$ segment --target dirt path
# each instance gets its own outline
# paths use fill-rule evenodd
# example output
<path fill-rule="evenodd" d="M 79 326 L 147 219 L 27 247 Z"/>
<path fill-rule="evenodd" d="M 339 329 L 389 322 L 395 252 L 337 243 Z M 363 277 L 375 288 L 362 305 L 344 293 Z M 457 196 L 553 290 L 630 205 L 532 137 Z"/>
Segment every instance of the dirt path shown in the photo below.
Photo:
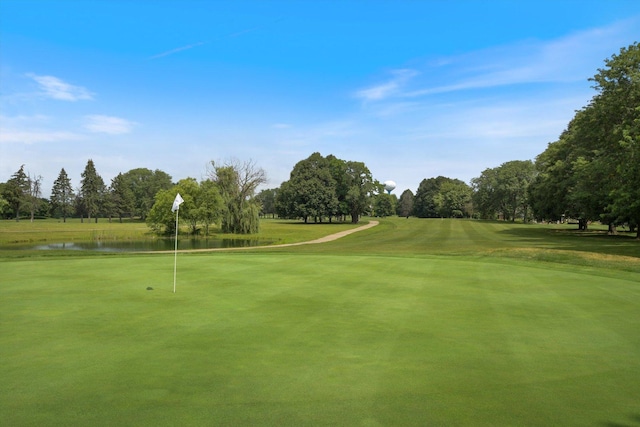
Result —
<path fill-rule="evenodd" d="M 371 228 L 379 224 L 379 221 L 371 220 L 369 223 L 359 227 L 328 235 L 314 240 L 301 242 L 275 245 L 255 246 L 224 248 L 195 249 L 185 250 L 178 250 L 178 252 L 186 253 L 201 252 L 224 251 L 249 250 L 257 249 L 272 248 L 295 246 L 324 243 L 336 240 L 353 233 Z M 155 254 L 164 253 L 174 253 L 174 251 L 148 251 L 138 253 L 151 253 Z"/>

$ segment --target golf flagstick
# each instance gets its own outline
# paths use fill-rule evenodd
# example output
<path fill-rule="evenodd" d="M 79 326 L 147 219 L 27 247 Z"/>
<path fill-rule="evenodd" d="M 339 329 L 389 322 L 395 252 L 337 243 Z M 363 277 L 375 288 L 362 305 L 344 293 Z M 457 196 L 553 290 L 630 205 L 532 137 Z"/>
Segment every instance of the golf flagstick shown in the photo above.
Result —
<path fill-rule="evenodd" d="M 174 274 L 173 289 L 173 293 L 177 292 L 176 291 L 176 285 L 177 263 L 177 258 L 178 236 L 178 222 L 179 208 L 180 204 L 184 201 L 179 193 L 177 193 L 172 206 L 172 212 L 175 211 L 176 213 L 176 226 L 175 239 L 174 262 Z"/>

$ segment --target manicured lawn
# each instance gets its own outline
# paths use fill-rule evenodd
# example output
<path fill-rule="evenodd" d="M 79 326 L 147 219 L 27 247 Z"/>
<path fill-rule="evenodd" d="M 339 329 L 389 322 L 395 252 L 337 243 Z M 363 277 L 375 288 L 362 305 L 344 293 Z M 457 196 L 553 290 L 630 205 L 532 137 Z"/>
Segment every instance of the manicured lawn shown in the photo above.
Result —
<path fill-rule="evenodd" d="M 564 229 L 466 221 L 387 219 L 377 227 L 322 245 L 228 253 L 179 254 L 177 294 L 172 294 L 173 255 L 144 255 L 17 259 L 0 261 L 0 425 L 294 425 L 417 425 L 585 425 L 608 426 L 639 424 L 640 408 L 640 277 L 636 269 L 640 245 L 634 239 L 577 236 Z"/>

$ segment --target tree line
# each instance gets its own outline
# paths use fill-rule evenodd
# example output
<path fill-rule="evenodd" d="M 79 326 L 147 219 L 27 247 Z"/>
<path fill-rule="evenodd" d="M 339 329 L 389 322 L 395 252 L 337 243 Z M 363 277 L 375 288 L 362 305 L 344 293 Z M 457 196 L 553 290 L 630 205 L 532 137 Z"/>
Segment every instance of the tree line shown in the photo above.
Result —
<path fill-rule="evenodd" d="M 185 201 L 181 208 L 181 217 L 193 234 L 219 223 L 223 233 L 252 233 L 258 230 L 260 216 L 300 219 L 305 222 L 346 221 L 357 223 L 362 215 L 387 216 L 396 214 L 401 216 L 500 219 L 511 221 L 553 221 L 576 220 L 582 230 L 592 221 L 599 221 L 610 226 L 611 233 L 622 223 L 640 232 L 640 70 L 640 45 L 636 42 L 605 61 L 605 67 L 590 79 L 596 92 L 589 104 L 577 112 L 557 141 L 549 143 L 547 149 L 533 160 L 513 160 L 483 171 L 468 184 L 460 180 L 441 176 L 422 180 L 415 194 L 407 189 L 399 197 L 385 193 L 383 185 L 374 179 L 364 163 L 315 153 L 295 165 L 288 179 L 277 188 L 263 190 L 256 195 L 257 188 L 266 181 L 265 173 L 252 162 L 233 161 L 218 165 L 212 162 L 207 178 L 199 182 L 191 177 L 174 184 L 167 173 L 141 168 L 117 175 L 107 187 L 90 159 L 81 177 L 80 186 L 74 190 L 63 168 L 55 182 L 49 200 L 42 198 L 41 177 L 26 173 L 23 165 L 6 183 L 0 184 L 0 212 L 5 216 L 21 217 L 56 216 L 65 221 L 68 215 L 97 220 L 98 216 L 112 218 L 139 217 L 159 232 L 171 232 L 174 225 L 170 209 L 175 193 L 180 192 Z"/>

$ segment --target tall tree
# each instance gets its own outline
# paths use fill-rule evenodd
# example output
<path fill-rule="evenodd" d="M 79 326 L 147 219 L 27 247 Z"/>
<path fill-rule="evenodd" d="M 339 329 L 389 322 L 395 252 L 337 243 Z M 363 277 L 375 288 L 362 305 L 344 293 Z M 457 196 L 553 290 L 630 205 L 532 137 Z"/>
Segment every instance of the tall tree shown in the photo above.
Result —
<path fill-rule="evenodd" d="M 433 218 L 441 216 L 436 203 L 436 197 L 440 190 L 441 184 L 452 179 L 443 176 L 439 176 L 435 178 L 423 179 L 420 184 L 414 198 L 413 213 L 416 216 L 422 218 Z"/>
<path fill-rule="evenodd" d="M 5 199 L 14 213 L 16 221 L 19 221 L 21 213 L 27 204 L 30 187 L 29 179 L 24 170 L 24 165 L 21 165 L 20 169 L 12 175 L 12 177 L 5 183 L 3 195 Z"/>
<path fill-rule="evenodd" d="M 92 215 L 95 217 L 95 223 L 99 222 L 97 216 L 102 206 L 103 199 L 106 188 L 103 180 L 96 170 L 93 161 L 89 159 L 85 168 L 81 175 L 81 186 L 80 195 L 84 209 L 90 222 Z"/>
<path fill-rule="evenodd" d="M 482 172 L 481 176 L 473 179 L 472 184 L 474 189 L 473 200 L 476 208 L 484 218 L 491 218 L 498 214 L 502 215 L 504 219 L 514 221 L 519 217 L 526 221 L 529 213 L 529 186 L 536 176 L 536 170 L 532 161 L 512 161 L 504 163 L 496 168 L 489 168 Z"/>
<path fill-rule="evenodd" d="M 205 227 L 205 235 L 209 234 L 210 226 L 220 220 L 224 208 L 223 201 L 216 183 L 210 180 L 205 180 L 200 183 L 200 185 L 194 199 L 195 205 L 194 215 L 197 219 L 199 221 L 203 223 Z"/>
<path fill-rule="evenodd" d="M 115 177 L 113 178 L 110 187 L 111 202 L 114 214 L 118 216 L 120 222 L 122 222 L 123 217 L 127 216 L 131 217 L 135 207 L 135 196 L 125 175 L 120 173 Z"/>
<path fill-rule="evenodd" d="M 216 183 L 223 202 L 223 210 L 221 224 L 222 231 L 227 233 L 246 234 L 257 233 L 259 229 L 259 218 L 260 206 L 254 196 L 258 186 L 266 182 L 266 173 L 251 160 L 243 162 L 232 160 L 218 166 L 212 160 L 209 176 L 212 181 Z"/>
<path fill-rule="evenodd" d="M 329 160 L 316 152 L 307 158 L 298 162 L 291 172 L 289 181 L 282 186 L 278 197 L 279 213 L 286 213 L 287 217 L 302 218 L 306 223 L 310 218 L 315 222 L 320 222 L 325 218 L 329 218 L 338 212 L 338 198 L 336 194 L 336 182 L 332 175 Z"/>
<path fill-rule="evenodd" d="M 209 180 L 205 180 L 199 183 L 193 178 L 187 178 L 180 181 L 169 190 L 161 190 L 156 194 L 155 202 L 146 219 L 147 224 L 157 233 L 173 234 L 175 230 L 175 221 L 176 215 L 171 210 L 176 194 L 180 193 L 184 201 L 180 206 L 179 220 L 183 223 L 188 223 L 190 234 L 196 234 L 200 232 L 200 226 L 204 225 L 206 235 L 209 231 L 209 226 L 219 220 L 222 209 L 222 201 L 215 183 Z"/>
<path fill-rule="evenodd" d="M 395 195 L 388 194 L 383 192 L 381 192 L 373 197 L 374 211 L 374 215 L 378 217 L 385 217 L 394 215 L 396 211 L 398 201 Z"/>
<path fill-rule="evenodd" d="M 633 227 L 640 223 L 640 159 L 640 46 L 637 42 L 605 61 L 606 67 L 598 72 L 591 80 L 597 93 L 586 107 L 578 111 L 559 140 L 551 144 L 537 159 L 540 175 L 533 184 L 531 194 L 537 216 L 556 216 L 562 213 L 579 218 L 580 229 L 586 229 L 589 220 L 598 220 L 609 225 L 610 231 L 614 231 L 616 224 L 627 222 Z"/>
<path fill-rule="evenodd" d="M 132 215 L 137 216 L 144 220 L 155 201 L 155 196 L 158 191 L 168 189 L 173 186 L 170 175 L 160 170 L 153 171 L 146 168 L 137 168 L 129 171 L 123 174 L 123 185 L 129 188 L 133 196 L 133 202 Z"/>
<path fill-rule="evenodd" d="M 64 168 L 62 168 L 57 178 L 54 182 L 50 199 L 52 209 L 52 213 L 56 216 L 63 218 L 63 222 L 66 222 L 67 217 L 71 214 L 73 208 L 74 194 L 70 179 L 67 174 Z"/>
<path fill-rule="evenodd" d="M 374 191 L 376 187 L 369 170 L 363 162 L 347 161 L 346 166 L 345 180 L 347 185 L 347 192 L 345 200 L 347 204 L 348 212 L 351 217 L 351 222 L 355 224 L 359 222 L 360 217 L 369 207 L 371 203 Z"/>
<path fill-rule="evenodd" d="M 603 137 L 600 145 L 604 148 L 595 156 L 593 169 L 598 169 L 606 174 L 611 184 L 611 189 L 606 210 L 612 222 L 631 222 L 638 226 L 637 236 L 640 240 L 640 157 L 640 43 L 636 42 L 605 61 L 605 68 L 599 69 L 597 74 L 591 79 L 598 94 L 592 99 L 591 106 L 596 110 L 598 117 L 597 124 L 608 132 Z"/>
<path fill-rule="evenodd" d="M 411 214 L 413 210 L 414 196 L 410 189 L 406 189 L 401 195 L 398 202 L 397 209 L 397 215 L 408 218 Z"/>
<path fill-rule="evenodd" d="M 273 218 L 277 212 L 276 211 L 276 200 L 278 192 L 278 189 L 266 189 L 261 191 L 257 194 L 256 199 L 260 204 L 261 208 L 260 213 L 263 216 L 271 215 Z"/>
<path fill-rule="evenodd" d="M 32 176 L 28 173 L 28 185 L 29 187 L 27 197 L 27 202 L 30 214 L 30 221 L 33 222 L 35 217 L 36 212 L 44 205 L 43 201 L 41 198 L 41 192 L 42 176 L 36 175 Z"/>
<path fill-rule="evenodd" d="M 471 198 L 472 190 L 467 184 L 460 180 L 456 179 L 451 179 L 453 180 L 444 181 L 441 185 L 438 192 L 434 198 L 436 209 L 441 217 L 453 218 L 462 217 L 470 213 L 466 211 Z"/>

